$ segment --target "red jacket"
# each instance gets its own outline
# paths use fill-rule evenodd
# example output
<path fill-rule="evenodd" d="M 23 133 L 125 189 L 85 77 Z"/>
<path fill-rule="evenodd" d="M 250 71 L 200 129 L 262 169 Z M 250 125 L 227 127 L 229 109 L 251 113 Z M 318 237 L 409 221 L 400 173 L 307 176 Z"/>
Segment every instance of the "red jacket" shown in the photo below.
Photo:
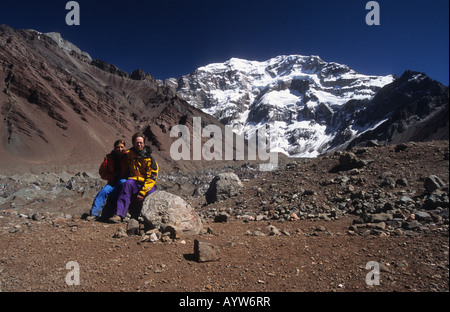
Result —
<path fill-rule="evenodd" d="M 114 182 L 120 179 L 124 179 L 128 178 L 129 174 L 129 168 L 128 159 L 126 155 L 124 154 L 120 156 L 113 150 L 110 154 L 106 155 L 104 160 L 99 169 L 99 173 L 102 179 L 107 180 L 109 183 Z"/>

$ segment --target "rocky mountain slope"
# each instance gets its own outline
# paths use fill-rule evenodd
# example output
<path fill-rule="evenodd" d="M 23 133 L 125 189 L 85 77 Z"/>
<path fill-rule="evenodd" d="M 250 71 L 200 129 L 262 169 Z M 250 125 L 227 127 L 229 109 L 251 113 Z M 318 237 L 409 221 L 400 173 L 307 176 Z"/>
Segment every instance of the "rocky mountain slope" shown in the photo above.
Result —
<path fill-rule="evenodd" d="M 128 74 L 111 64 L 91 58 L 88 53 L 82 51 L 56 33 L 43 34 L 33 30 L 15 30 L 3 24 L 0 28 L 0 112 L 2 119 L 0 126 L 0 154 L 2 161 L 0 165 L 3 172 L 34 169 L 39 172 L 46 169 L 50 171 L 84 169 L 88 166 L 98 167 L 106 153 L 112 149 L 113 142 L 119 138 L 124 138 L 130 147 L 132 134 L 139 130 L 144 132 L 163 170 L 174 170 L 186 167 L 201 167 L 205 164 L 182 162 L 174 163 L 170 156 L 170 145 L 176 139 L 170 137 L 170 129 L 175 125 L 185 125 L 192 130 L 192 116 L 201 117 L 204 124 L 217 125 L 223 129 L 223 125 L 214 118 L 191 106 L 168 87 L 160 86 L 150 75 L 138 70 Z"/>
<path fill-rule="evenodd" d="M 234 58 L 224 63 L 211 64 L 198 69 L 193 73 L 177 79 L 169 79 L 164 83 L 176 91 L 192 105 L 212 115 L 241 135 L 251 136 L 258 127 L 269 125 L 277 135 L 274 150 L 296 157 L 313 157 L 324 152 L 339 149 L 369 140 L 396 143 L 412 140 L 448 139 L 448 106 L 448 88 L 420 73 L 407 71 L 398 79 L 392 76 L 371 76 L 359 74 L 345 65 L 324 61 L 317 56 L 290 55 L 277 57 L 263 62 L 250 61 Z"/>

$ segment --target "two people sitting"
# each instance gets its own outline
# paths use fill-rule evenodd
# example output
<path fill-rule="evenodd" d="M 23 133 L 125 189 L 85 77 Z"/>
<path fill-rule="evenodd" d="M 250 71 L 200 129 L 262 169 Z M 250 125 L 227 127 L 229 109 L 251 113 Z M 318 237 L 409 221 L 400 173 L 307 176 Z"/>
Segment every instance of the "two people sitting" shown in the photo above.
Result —
<path fill-rule="evenodd" d="M 152 151 L 150 146 L 145 145 L 145 136 L 141 133 L 135 133 L 132 138 L 133 147 L 128 150 L 125 149 L 125 141 L 119 140 L 114 143 L 114 150 L 109 154 L 105 158 L 99 169 L 99 173 L 102 179 L 109 181 L 96 196 L 90 211 L 90 218 L 105 220 L 116 223 L 122 222 L 130 208 L 131 203 L 135 200 L 139 203 L 143 202 L 146 196 L 154 192 L 159 170 L 158 164 L 151 155 Z"/>

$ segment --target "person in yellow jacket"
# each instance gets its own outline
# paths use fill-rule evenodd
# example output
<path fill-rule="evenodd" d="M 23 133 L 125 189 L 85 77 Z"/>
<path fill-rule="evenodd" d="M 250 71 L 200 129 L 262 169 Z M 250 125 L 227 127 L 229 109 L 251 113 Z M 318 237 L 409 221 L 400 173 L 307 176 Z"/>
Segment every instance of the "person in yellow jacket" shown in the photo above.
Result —
<path fill-rule="evenodd" d="M 145 136 L 141 133 L 137 133 L 133 135 L 132 140 L 133 147 L 126 152 L 127 157 L 129 164 L 129 176 L 126 182 L 122 185 L 122 189 L 118 197 L 116 214 L 108 220 L 112 222 L 121 222 L 127 213 L 133 196 L 136 196 L 137 202 L 142 202 L 146 196 L 154 192 L 155 190 L 155 184 L 158 176 L 159 168 L 157 163 L 151 155 L 152 151 L 150 146 L 145 145 Z"/>

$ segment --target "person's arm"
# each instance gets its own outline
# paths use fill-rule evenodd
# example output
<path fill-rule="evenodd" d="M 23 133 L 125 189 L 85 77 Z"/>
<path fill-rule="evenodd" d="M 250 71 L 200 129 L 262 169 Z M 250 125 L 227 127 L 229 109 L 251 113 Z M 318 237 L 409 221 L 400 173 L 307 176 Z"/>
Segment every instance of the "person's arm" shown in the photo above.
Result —
<path fill-rule="evenodd" d="M 99 169 L 99 174 L 102 179 L 110 181 L 114 179 L 114 173 L 109 170 L 109 166 L 108 165 L 110 161 L 113 161 L 107 156 L 105 156 L 105 158 Z"/>
<path fill-rule="evenodd" d="M 147 168 L 145 176 L 143 179 L 144 180 L 144 184 L 141 190 L 138 195 L 140 197 L 143 199 L 147 194 L 154 186 L 156 182 L 158 176 L 159 168 L 155 160 L 150 155 L 150 157 L 146 159 L 147 164 Z"/>

